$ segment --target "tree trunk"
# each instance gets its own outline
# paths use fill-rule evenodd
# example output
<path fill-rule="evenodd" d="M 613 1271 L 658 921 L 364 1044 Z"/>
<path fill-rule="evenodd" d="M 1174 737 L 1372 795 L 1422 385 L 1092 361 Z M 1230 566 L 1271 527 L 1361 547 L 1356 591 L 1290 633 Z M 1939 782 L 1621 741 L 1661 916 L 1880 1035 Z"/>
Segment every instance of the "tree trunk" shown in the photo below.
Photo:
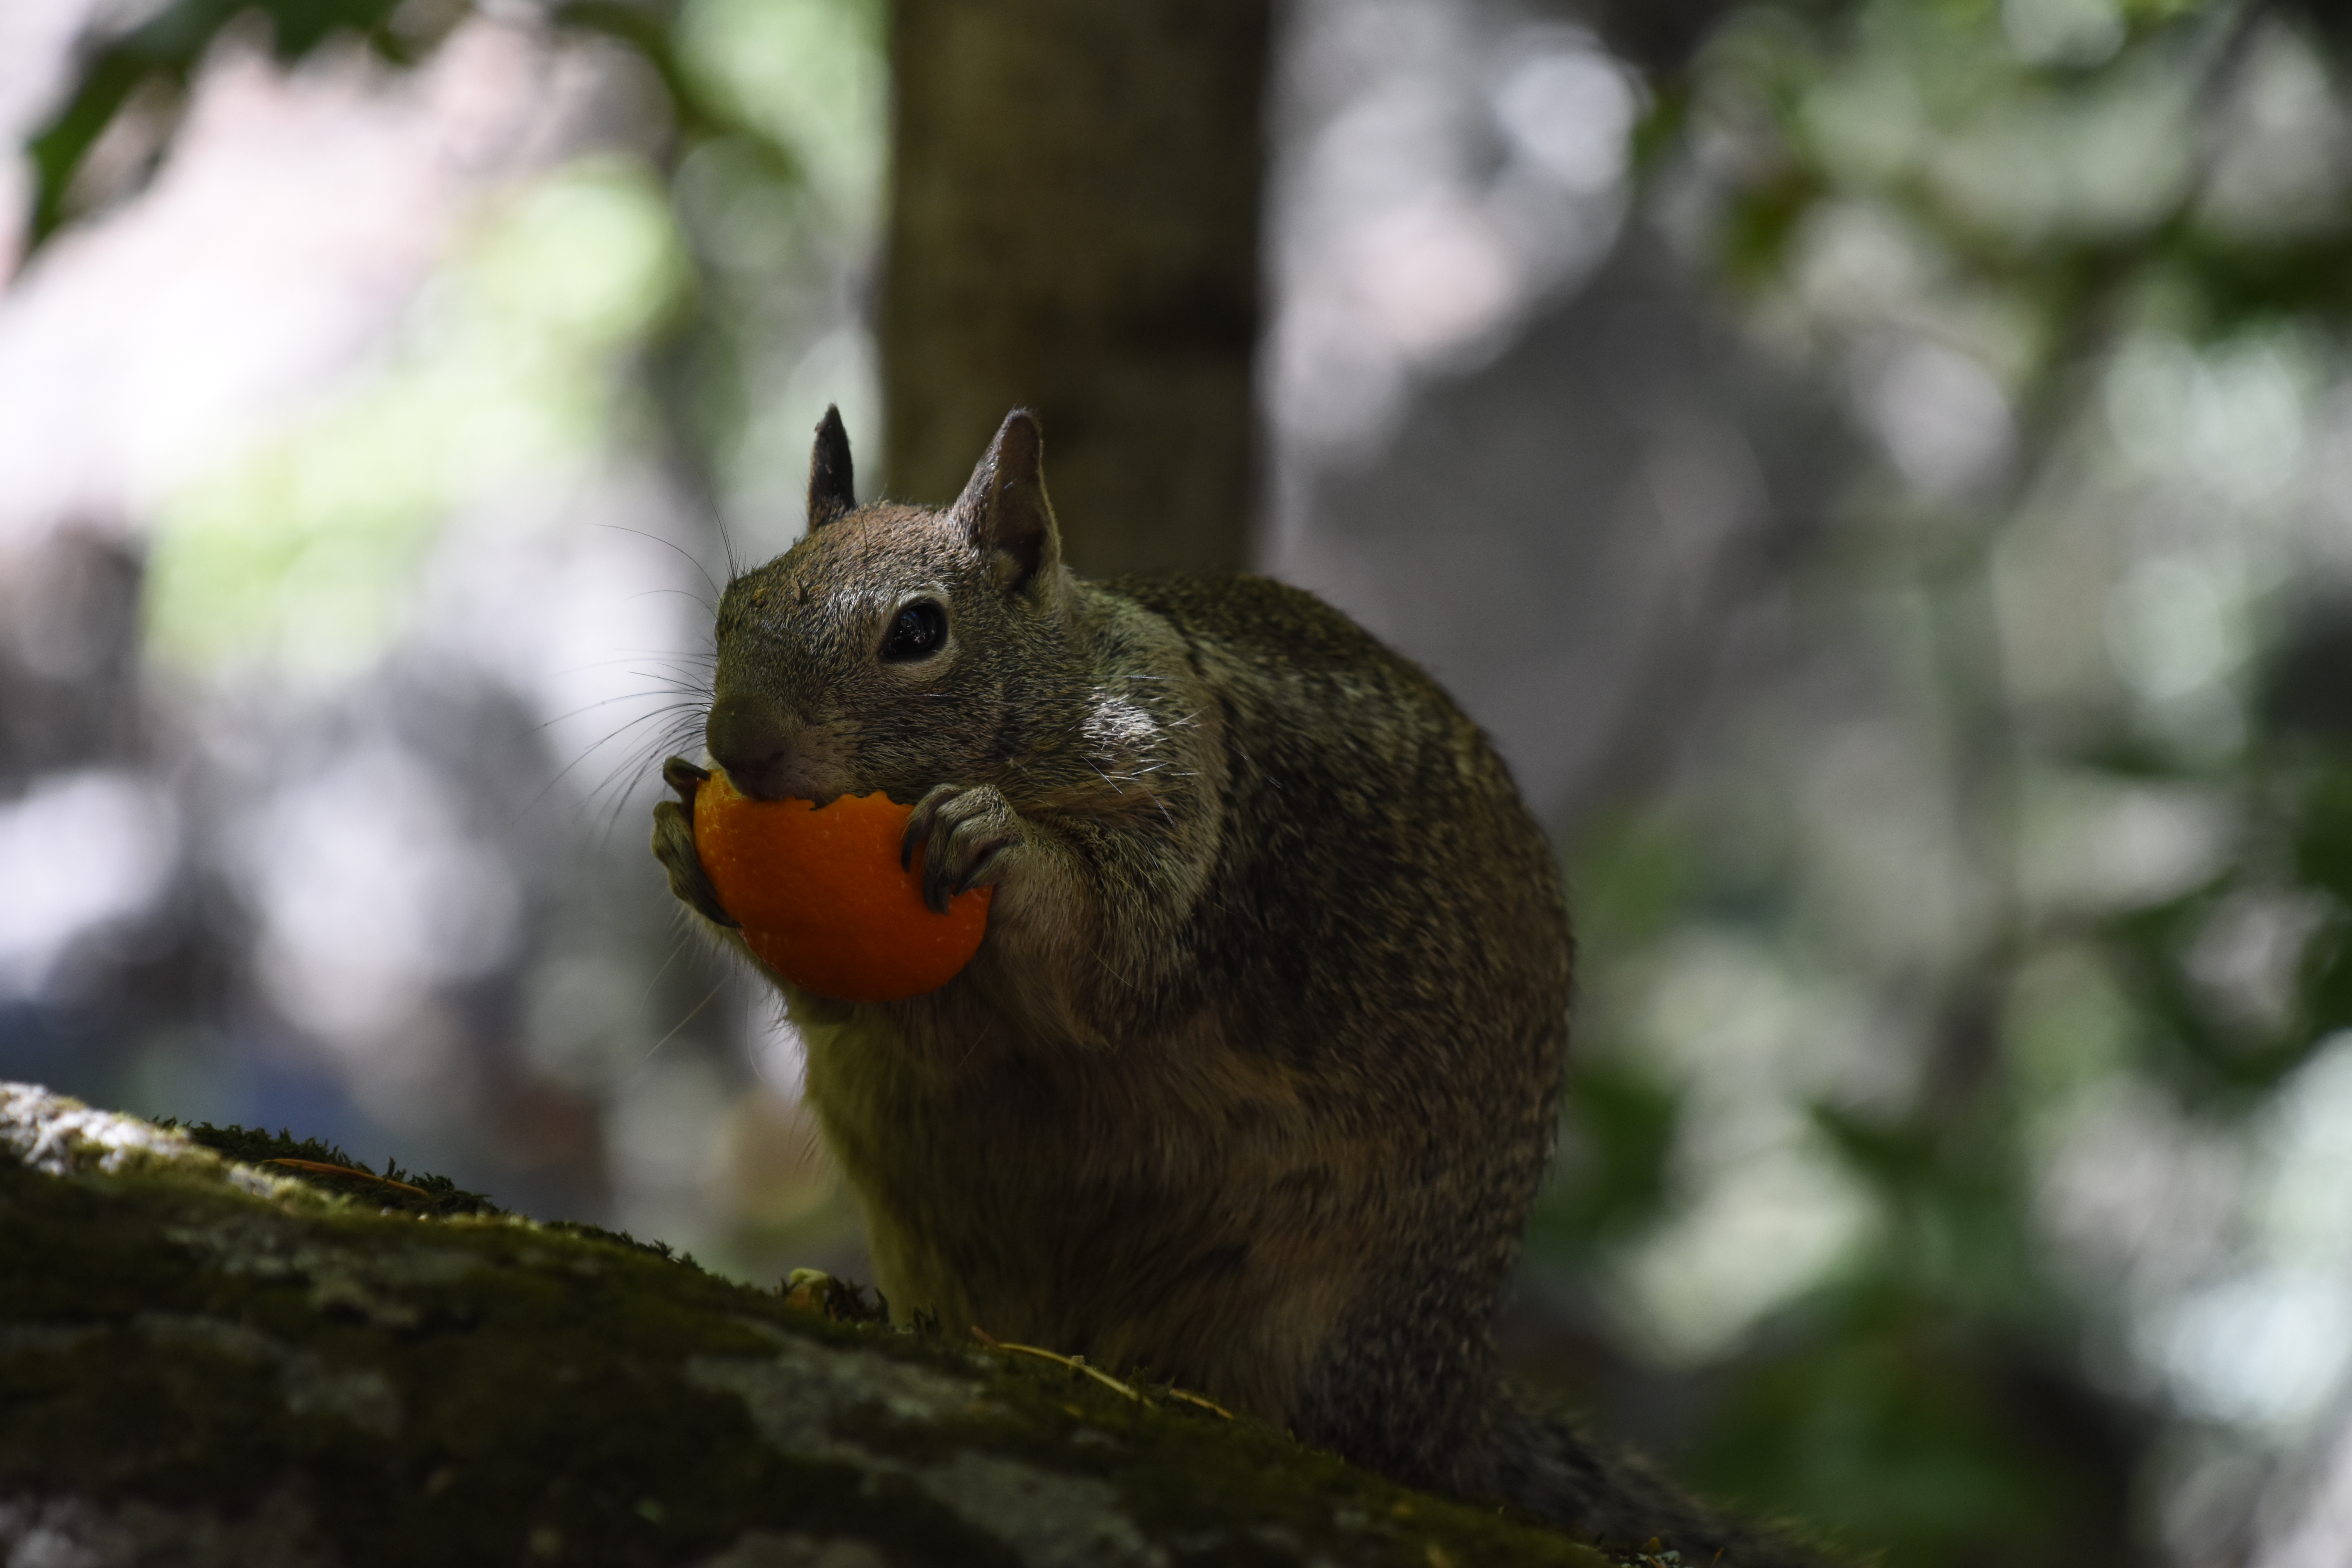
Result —
<path fill-rule="evenodd" d="M 1239 568 L 1245 560 L 1253 493 L 1253 355 L 1257 333 L 1263 89 L 1272 27 L 1270 0 L 897 0 L 891 46 L 897 94 L 895 180 L 881 322 L 889 494 L 934 505 L 953 499 L 1007 409 L 1024 405 L 1041 415 L 1048 444 L 1048 479 L 1071 563 L 1083 574 Z"/>

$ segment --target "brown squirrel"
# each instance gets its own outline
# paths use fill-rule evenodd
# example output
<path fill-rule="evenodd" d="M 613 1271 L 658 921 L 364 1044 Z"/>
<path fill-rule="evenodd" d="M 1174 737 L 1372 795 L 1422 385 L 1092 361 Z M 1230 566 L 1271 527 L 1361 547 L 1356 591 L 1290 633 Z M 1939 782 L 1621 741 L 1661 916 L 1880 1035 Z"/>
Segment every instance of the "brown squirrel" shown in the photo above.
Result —
<path fill-rule="evenodd" d="M 1033 416 L 1011 413 L 959 500 L 945 511 L 855 500 L 847 436 L 830 409 L 814 441 L 805 537 L 783 556 L 733 578 L 720 598 L 708 752 L 746 795 L 825 800 L 879 789 L 915 809 L 904 840 L 933 909 L 970 887 L 995 886 L 986 936 L 971 965 L 940 990 L 899 1002 L 844 1004 L 773 979 L 807 1045 L 806 1096 L 865 1212 L 880 1284 L 896 1312 L 1070 1353 L 1193 1389 L 1410 1484 L 1513 1502 L 1591 1540 L 1634 1547 L 1651 1539 L 1733 1568 L 1814 1559 L 1680 1496 L 1641 1467 L 1511 1403 L 1496 1380 L 1490 1323 L 1552 1142 L 1568 1033 L 1572 943 L 1551 850 L 1489 742 L 1424 673 L 1309 595 L 1254 576 L 1082 581 L 1064 567 Z M 653 843 L 677 896 L 752 962 L 701 869 L 690 822 L 699 767 L 672 757 L 664 771 L 685 801 L 657 805 Z"/>

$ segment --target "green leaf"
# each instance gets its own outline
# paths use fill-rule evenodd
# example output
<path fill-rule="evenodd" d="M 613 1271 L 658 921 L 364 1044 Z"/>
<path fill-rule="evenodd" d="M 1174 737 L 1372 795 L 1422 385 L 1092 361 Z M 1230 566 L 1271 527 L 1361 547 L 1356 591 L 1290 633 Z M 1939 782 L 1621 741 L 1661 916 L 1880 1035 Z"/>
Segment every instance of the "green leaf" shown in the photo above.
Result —
<path fill-rule="evenodd" d="M 72 188 L 92 149 L 133 97 L 151 86 L 167 90 L 149 97 L 167 109 L 163 140 L 175 131 L 189 77 L 224 28 L 239 16 L 258 13 L 270 23 L 275 51 L 281 62 L 299 60 L 337 32 L 351 32 L 376 42 L 381 53 L 398 54 L 385 25 L 398 0 L 179 0 L 145 23 L 97 47 L 83 61 L 77 84 L 59 111 L 26 142 L 36 178 L 26 253 L 41 247 L 67 221 Z"/>

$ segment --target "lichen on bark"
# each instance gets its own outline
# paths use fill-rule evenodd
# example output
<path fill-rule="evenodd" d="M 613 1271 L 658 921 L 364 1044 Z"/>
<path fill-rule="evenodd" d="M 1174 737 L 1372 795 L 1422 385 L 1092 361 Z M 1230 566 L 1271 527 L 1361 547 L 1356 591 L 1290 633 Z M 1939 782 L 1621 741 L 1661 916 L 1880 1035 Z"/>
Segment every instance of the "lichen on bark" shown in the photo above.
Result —
<path fill-rule="evenodd" d="M 885 1568 L 891 1564 L 1602 1563 L 1601 1556 L 1542 1529 L 1396 1487 L 1265 1428 L 1166 1399 L 1130 1400 L 1073 1371 L 961 1342 L 834 1321 L 619 1237 L 491 1213 L 436 1217 L 234 1163 L 174 1132 L 17 1085 L 0 1085 L 0 1558 L 100 1568 L 114 1564 L 693 1563 L 707 1568 Z"/>

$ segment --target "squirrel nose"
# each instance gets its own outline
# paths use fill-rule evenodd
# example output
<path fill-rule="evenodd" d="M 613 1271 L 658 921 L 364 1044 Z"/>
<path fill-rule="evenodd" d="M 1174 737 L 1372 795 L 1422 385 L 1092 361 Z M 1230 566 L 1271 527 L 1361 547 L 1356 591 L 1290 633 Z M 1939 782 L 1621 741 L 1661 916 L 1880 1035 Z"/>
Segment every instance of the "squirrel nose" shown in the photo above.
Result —
<path fill-rule="evenodd" d="M 726 772 L 739 791 L 754 798 L 772 799 L 791 792 L 782 784 L 793 761 L 793 731 L 778 705 L 751 696 L 734 694 L 717 699 L 706 721 L 706 742 L 711 756 Z"/>

